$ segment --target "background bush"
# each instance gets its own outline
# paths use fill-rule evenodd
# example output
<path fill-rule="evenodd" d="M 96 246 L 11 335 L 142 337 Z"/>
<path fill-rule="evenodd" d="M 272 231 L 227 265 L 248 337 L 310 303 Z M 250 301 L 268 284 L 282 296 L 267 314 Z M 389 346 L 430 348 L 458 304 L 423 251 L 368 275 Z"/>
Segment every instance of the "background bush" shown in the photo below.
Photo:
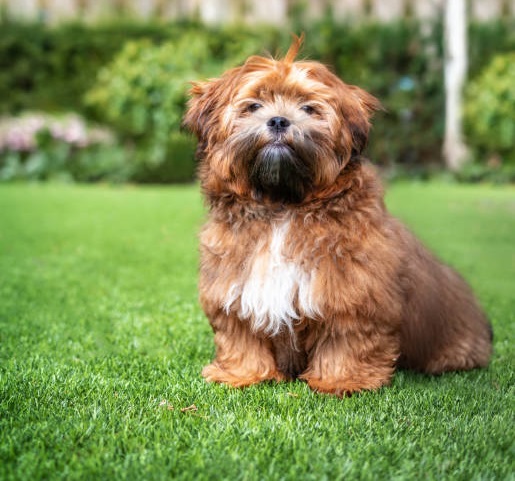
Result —
<path fill-rule="evenodd" d="M 466 90 L 464 116 L 466 136 L 472 159 L 457 175 L 460 180 L 476 182 L 485 181 L 497 183 L 504 182 L 515 182 L 515 52 L 495 56 L 491 62 L 470 82 Z"/>
<path fill-rule="evenodd" d="M 20 117 L 0 120 L 0 181 L 25 180 L 49 180 L 56 179 L 68 181 L 96 181 L 100 180 L 123 181 L 129 180 L 131 173 L 128 168 L 125 153 L 116 143 L 113 133 L 107 129 L 89 125 L 79 115 L 54 115 L 30 112 Z"/>
<path fill-rule="evenodd" d="M 288 31 L 247 27 L 207 28 L 194 23 L 123 23 L 108 25 L 65 25 L 49 28 L 39 25 L 3 24 L 0 30 L 0 114 L 15 114 L 28 108 L 50 111 L 77 111 L 90 120 L 105 122 L 116 131 L 125 160 L 120 179 L 147 182 L 164 182 L 190 180 L 193 172 L 193 141 L 180 134 L 178 127 L 184 106 L 186 81 L 218 74 L 226 67 L 240 62 L 247 54 L 285 51 L 290 40 Z M 440 165 L 444 123 L 442 27 L 439 22 L 420 24 L 411 20 L 387 24 L 337 24 L 329 17 L 313 23 L 295 23 L 291 31 L 305 31 L 307 39 L 302 55 L 328 63 L 347 82 L 362 86 L 380 99 L 387 111 L 376 115 L 368 152 L 370 159 L 394 172 L 404 171 L 426 175 L 432 164 Z M 469 76 L 472 82 L 496 54 L 515 50 L 515 30 L 512 20 L 470 26 Z M 114 78 L 124 87 L 117 91 Z"/>
<path fill-rule="evenodd" d="M 146 24 L 125 22 L 92 26 L 81 24 L 60 25 L 54 28 L 47 27 L 42 24 L 8 23 L 2 24 L 0 30 L 0 114 L 13 113 L 28 109 L 33 110 L 71 110 L 84 112 L 83 95 L 94 83 L 98 70 L 112 59 L 128 40 L 146 38 L 158 41 L 181 35 L 183 31 L 190 27 L 181 24 L 166 26 L 158 23 Z"/>
<path fill-rule="evenodd" d="M 496 56 L 480 74 L 477 78 L 470 82 L 466 93 L 465 116 L 465 124 L 468 135 L 468 142 L 475 150 L 476 154 L 503 163 L 515 164 L 515 52 Z"/>

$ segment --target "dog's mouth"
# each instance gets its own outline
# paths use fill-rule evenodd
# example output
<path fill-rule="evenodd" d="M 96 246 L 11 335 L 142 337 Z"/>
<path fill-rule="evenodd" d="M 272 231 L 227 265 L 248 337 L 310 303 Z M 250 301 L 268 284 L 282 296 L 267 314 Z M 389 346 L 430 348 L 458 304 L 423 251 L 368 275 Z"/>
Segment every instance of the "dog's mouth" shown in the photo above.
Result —
<path fill-rule="evenodd" d="M 263 146 L 257 153 L 250 174 L 250 182 L 259 199 L 265 195 L 273 201 L 293 203 L 298 203 L 302 201 L 311 185 L 312 179 L 312 173 L 308 161 L 300 152 L 290 145 L 284 142 L 276 140 Z"/>

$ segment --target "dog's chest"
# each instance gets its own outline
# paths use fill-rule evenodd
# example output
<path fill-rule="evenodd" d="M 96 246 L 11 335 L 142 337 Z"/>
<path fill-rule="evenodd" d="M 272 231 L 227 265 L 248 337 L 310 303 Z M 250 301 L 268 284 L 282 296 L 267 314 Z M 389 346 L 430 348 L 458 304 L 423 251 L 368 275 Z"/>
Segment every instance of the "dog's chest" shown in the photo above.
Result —
<path fill-rule="evenodd" d="M 241 318 L 252 320 L 255 331 L 262 331 L 270 335 L 276 335 L 285 328 L 292 331 L 295 321 L 305 317 L 314 317 L 317 313 L 317 308 L 313 296 L 313 273 L 302 267 L 299 259 L 294 259 L 286 254 L 290 225 L 288 221 L 272 226 L 271 234 L 265 241 L 257 244 L 254 252 L 250 253 L 244 270 L 240 279 L 232 284 L 224 302 L 224 307 L 227 312 L 235 308 Z"/>

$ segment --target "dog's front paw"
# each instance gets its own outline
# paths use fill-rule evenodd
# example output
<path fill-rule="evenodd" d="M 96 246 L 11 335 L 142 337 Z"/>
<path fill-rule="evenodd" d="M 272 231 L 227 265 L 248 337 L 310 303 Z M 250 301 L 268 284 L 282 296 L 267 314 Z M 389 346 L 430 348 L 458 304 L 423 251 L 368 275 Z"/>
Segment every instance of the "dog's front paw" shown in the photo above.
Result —
<path fill-rule="evenodd" d="M 230 370 L 223 369 L 216 361 L 204 367 L 202 371 L 202 376 L 209 382 L 216 382 L 226 384 L 235 387 L 245 387 L 265 381 L 269 380 L 273 380 L 278 382 L 286 380 L 286 377 L 277 370 L 266 370 L 262 372 L 254 372 L 238 370 Z"/>
<path fill-rule="evenodd" d="M 330 379 L 312 378 L 305 376 L 300 377 L 305 380 L 310 388 L 316 392 L 334 395 L 340 397 L 348 397 L 355 393 L 367 390 L 375 390 L 385 385 L 389 384 L 390 379 L 373 378 L 355 379 L 351 378 L 343 379 Z"/>

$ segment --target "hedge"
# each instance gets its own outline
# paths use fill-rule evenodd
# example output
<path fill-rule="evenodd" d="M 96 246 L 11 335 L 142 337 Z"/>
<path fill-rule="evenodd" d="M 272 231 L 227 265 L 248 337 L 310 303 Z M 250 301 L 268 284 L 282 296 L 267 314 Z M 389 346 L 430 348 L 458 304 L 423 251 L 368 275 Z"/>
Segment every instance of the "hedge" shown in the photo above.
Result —
<path fill-rule="evenodd" d="M 346 82 L 357 84 L 368 90 L 380 99 L 387 110 L 376 117 L 368 154 L 377 163 L 391 168 L 425 172 L 432 163 L 440 164 L 444 119 L 442 26 L 440 22 L 422 25 L 413 20 L 386 24 L 338 24 L 328 17 L 314 23 L 293 25 L 292 30 L 306 32 L 306 43 L 302 55 L 328 63 Z M 120 23 L 98 25 L 73 24 L 49 28 L 39 24 L 2 24 L 0 30 L 0 115 L 15 114 L 28 109 L 50 111 L 76 111 L 89 120 L 106 121 L 105 115 L 85 103 L 86 94 L 96 87 L 99 71 L 112 62 L 127 42 L 143 40 L 156 46 L 191 35 L 201 34 L 206 37 L 210 56 L 221 68 L 229 58 L 236 58 L 243 45 L 251 45 L 257 53 L 285 51 L 289 43 L 289 30 L 253 29 L 249 27 L 209 28 L 193 23 Z M 470 49 L 469 68 L 470 78 L 474 79 L 496 54 L 515 50 L 515 31 L 513 21 L 501 21 L 493 23 L 470 25 Z M 155 175 L 139 172 L 127 173 L 128 180 L 173 181 L 173 175 L 161 176 L 164 169 L 158 169 Z M 184 162 L 192 162 L 192 153 L 181 139 L 180 150 L 185 156 Z M 140 142 L 136 135 L 129 143 Z M 124 144 L 128 140 L 124 133 Z"/>

